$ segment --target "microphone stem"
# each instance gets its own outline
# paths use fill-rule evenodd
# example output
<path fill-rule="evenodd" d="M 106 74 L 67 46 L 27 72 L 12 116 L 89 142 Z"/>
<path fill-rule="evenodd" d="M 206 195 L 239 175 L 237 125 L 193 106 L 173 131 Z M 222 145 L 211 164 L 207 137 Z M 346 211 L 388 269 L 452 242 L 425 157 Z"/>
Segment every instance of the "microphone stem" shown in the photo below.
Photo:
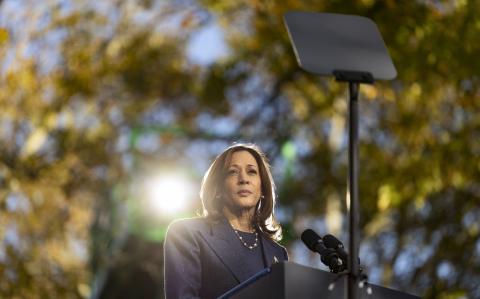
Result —
<path fill-rule="evenodd" d="M 348 280 L 348 286 L 347 293 L 348 299 L 355 299 L 359 298 L 357 284 L 357 279 L 359 274 L 358 259 L 358 227 L 359 223 L 358 210 L 358 102 L 359 82 L 349 82 L 349 94 L 350 98 L 349 103 L 349 178 L 348 184 L 349 214 L 349 249 L 350 257 L 348 260 L 348 267 L 350 274 Z"/>

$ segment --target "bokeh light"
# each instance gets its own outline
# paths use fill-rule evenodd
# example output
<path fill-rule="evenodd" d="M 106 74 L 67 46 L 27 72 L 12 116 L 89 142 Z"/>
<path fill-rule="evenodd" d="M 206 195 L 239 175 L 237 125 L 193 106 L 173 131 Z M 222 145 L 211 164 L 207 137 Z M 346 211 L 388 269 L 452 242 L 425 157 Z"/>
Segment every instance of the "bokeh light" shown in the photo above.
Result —
<path fill-rule="evenodd" d="M 177 174 L 171 174 L 167 175 L 160 175 L 153 178 L 147 182 L 146 186 L 147 202 L 148 208 L 153 209 L 155 213 L 171 215 L 183 212 L 190 206 L 193 190 L 192 185 L 187 177 Z"/>

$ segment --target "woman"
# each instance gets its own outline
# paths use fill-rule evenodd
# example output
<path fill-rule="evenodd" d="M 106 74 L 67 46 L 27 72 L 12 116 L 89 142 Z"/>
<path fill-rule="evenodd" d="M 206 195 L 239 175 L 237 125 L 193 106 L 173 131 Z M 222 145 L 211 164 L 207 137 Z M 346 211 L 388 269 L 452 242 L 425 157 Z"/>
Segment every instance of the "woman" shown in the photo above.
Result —
<path fill-rule="evenodd" d="M 165 291 L 167 299 L 180 298 L 216 298 L 263 269 L 275 262 L 288 260 L 286 249 L 276 242 L 281 238 L 281 228 L 274 218 L 275 188 L 269 165 L 264 154 L 255 144 L 236 144 L 228 148 L 215 159 L 203 178 L 200 194 L 203 206 L 203 217 L 175 221 L 169 226 L 165 242 Z"/>

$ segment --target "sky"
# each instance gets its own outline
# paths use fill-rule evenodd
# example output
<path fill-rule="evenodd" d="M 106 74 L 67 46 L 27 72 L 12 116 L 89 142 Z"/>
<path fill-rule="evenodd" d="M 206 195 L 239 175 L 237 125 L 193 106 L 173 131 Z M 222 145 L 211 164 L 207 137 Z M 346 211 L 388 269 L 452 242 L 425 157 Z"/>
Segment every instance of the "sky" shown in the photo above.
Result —
<path fill-rule="evenodd" d="M 202 65 L 208 65 L 223 57 L 227 56 L 229 51 L 224 39 L 222 30 L 214 20 L 200 30 L 191 37 L 187 50 L 187 54 L 192 62 Z"/>

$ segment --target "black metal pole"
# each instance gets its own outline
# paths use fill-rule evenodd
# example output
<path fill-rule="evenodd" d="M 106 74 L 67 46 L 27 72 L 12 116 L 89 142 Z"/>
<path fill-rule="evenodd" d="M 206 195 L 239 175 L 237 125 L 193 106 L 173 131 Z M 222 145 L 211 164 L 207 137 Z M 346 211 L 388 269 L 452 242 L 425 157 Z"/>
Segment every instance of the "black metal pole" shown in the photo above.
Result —
<path fill-rule="evenodd" d="M 349 274 L 348 278 L 347 299 L 359 299 L 358 288 L 359 267 L 358 262 L 359 240 L 358 231 L 359 219 L 358 182 L 358 102 L 359 82 L 349 82 L 349 165 L 348 188 L 349 220 L 349 252 L 350 256 L 348 263 Z"/>

